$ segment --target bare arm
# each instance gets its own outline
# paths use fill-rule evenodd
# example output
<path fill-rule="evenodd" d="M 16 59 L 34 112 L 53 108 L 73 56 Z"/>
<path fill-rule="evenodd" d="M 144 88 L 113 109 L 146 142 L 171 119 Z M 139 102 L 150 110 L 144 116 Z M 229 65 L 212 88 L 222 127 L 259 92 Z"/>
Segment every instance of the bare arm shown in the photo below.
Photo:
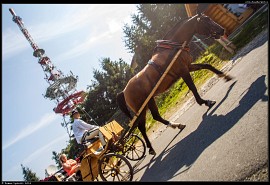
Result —
<path fill-rule="evenodd" d="M 77 164 L 77 161 L 72 159 L 68 159 L 70 160 L 66 161 L 66 163 L 63 163 L 62 167 L 63 165 L 63 169 L 71 169 L 71 167 Z"/>
<path fill-rule="evenodd" d="M 71 165 L 67 163 L 63 163 L 63 165 L 62 163 L 63 169 L 67 169 L 67 170 L 71 169 Z"/>

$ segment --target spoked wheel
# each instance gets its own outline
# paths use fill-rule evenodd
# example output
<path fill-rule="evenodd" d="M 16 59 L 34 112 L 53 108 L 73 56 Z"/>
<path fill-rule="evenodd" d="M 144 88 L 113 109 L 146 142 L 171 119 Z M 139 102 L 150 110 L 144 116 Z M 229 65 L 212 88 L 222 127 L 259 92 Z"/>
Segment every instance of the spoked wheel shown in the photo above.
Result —
<path fill-rule="evenodd" d="M 119 154 L 110 153 L 101 157 L 99 161 L 99 164 L 98 168 L 100 176 L 103 181 L 132 181 L 133 177 L 133 169 L 129 161 L 123 156 Z"/>
<path fill-rule="evenodd" d="M 126 157 L 127 158 L 133 161 L 135 161 L 139 160 L 143 158 L 146 152 L 146 146 L 144 142 L 139 136 L 135 134 L 131 134 L 131 135 L 127 140 L 124 145 L 124 154 Z"/>

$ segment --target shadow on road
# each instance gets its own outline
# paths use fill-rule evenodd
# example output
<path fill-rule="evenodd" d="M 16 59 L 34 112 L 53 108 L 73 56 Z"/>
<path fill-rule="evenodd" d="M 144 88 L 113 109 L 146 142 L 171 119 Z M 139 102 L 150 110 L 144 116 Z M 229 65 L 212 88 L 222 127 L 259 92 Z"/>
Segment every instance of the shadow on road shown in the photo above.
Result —
<path fill-rule="evenodd" d="M 191 166 L 198 158 L 204 150 L 234 126 L 259 100 L 264 101 L 268 101 L 268 97 L 265 93 L 267 89 L 265 82 L 265 74 L 253 82 L 249 88 L 241 95 L 242 97 L 239 102 L 239 105 L 226 115 L 217 115 L 213 114 L 218 107 L 223 103 L 228 96 L 233 87 L 236 83 L 236 81 L 231 85 L 222 101 L 210 112 L 211 109 L 206 112 L 203 116 L 203 120 L 195 131 L 191 133 L 186 137 L 173 146 L 168 148 L 171 142 L 177 137 L 179 133 L 176 135 L 163 151 L 162 153 L 153 160 L 153 157 L 148 164 L 144 166 L 139 169 L 135 169 L 135 173 L 139 171 L 144 168 L 146 168 L 145 172 L 140 180 L 141 181 L 167 181 L 176 176 L 189 169 Z"/>

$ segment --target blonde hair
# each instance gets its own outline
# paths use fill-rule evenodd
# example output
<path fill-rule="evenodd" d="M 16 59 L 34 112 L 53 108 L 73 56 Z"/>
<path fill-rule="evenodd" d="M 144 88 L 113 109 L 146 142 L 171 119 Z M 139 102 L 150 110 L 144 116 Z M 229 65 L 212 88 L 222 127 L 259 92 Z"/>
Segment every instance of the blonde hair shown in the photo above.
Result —
<path fill-rule="evenodd" d="M 65 155 L 67 154 L 62 154 L 59 156 L 59 160 L 62 165 L 63 161 L 62 158 L 67 156 Z"/>

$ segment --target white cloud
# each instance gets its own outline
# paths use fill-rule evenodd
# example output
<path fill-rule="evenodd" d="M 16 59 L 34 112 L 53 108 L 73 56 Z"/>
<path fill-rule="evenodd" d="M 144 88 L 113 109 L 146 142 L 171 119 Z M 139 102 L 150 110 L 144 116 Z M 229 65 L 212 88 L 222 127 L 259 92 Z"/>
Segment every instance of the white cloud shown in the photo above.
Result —
<path fill-rule="evenodd" d="M 52 113 L 48 113 L 43 116 L 40 120 L 31 124 L 30 124 L 22 130 L 17 134 L 16 133 L 16 137 L 12 138 L 12 140 L 8 141 L 2 148 L 2 150 L 4 150 L 24 138 L 27 137 L 40 129 L 54 122 L 58 117 L 53 111 Z"/>
<path fill-rule="evenodd" d="M 22 181 L 23 179 L 24 178 L 19 179 L 9 178 L 6 177 L 10 177 L 15 176 L 13 175 L 19 172 L 19 171 L 23 172 L 21 170 L 21 166 L 19 165 L 15 165 L 17 166 L 14 166 L 10 168 L 8 168 L 8 170 L 3 172 L 3 181 Z"/>
<path fill-rule="evenodd" d="M 5 31 L 4 31 L 2 36 L 3 38 L 2 42 L 2 46 L 3 58 L 10 57 L 8 56 L 17 54 L 18 51 L 20 51 L 25 48 L 30 46 L 31 45 L 27 45 L 27 40 L 20 35 L 18 34 L 19 30 L 17 30 L 18 32 L 9 28 Z"/>
<path fill-rule="evenodd" d="M 114 33 L 121 30 L 122 24 L 121 26 L 120 22 L 117 22 L 117 20 L 112 19 L 110 20 L 109 20 L 108 24 L 109 28 L 109 32 L 112 33 Z"/>
<path fill-rule="evenodd" d="M 99 42 L 101 40 L 105 40 L 108 38 L 113 36 L 113 33 L 109 30 L 101 33 L 97 35 L 90 35 L 92 36 L 84 40 L 84 42 L 82 42 L 79 44 L 78 44 L 73 48 L 67 52 L 59 55 L 53 60 L 58 61 L 64 61 L 68 59 L 71 60 L 69 59 L 75 58 L 82 55 L 86 53 L 90 50 L 92 46 L 95 46 L 95 43 Z"/>
<path fill-rule="evenodd" d="M 42 156 L 42 152 L 43 153 L 46 151 L 50 151 L 53 145 L 54 145 L 58 142 L 63 141 L 66 137 L 67 139 L 67 134 L 63 134 L 63 135 L 58 137 L 57 139 L 52 139 L 54 140 L 41 148 L 38 149 L 40 150 L 37 150 L 22 161 L 23 164 L 26 164 L 33 161 L 38 157 Z"/>
<path fill-rule="evenodd" d="M 87 9 L 83 9 L 85 10 L 70 13 L 70 15 L 66 15 L 63 19 L 51 19 L 46 22 L 38 22 L 33 25 L 27 25 L 27 23 L 23 24 L 28 31 L 32 38 L 38 45 L 45 41 L 52 40 L 59 36 L 73 31 L 79 29 L 88 24 L 89 20 L 90 22 L 89 15 Z M 26 39 L 18 28 L 17 30 L 9 28 L 3 32 L 3 58 L 7 58 L 25 49 L 30 47 L 30 45 L 26 43 Z M 23 14 L 22 17 L 23 20 Z M 16 26 L 18 25 L 13 25 Z"/>
<path fill-rule="evenodd" d="M 132 12 L 129 11 L 135 10 L 134 5 L 116 5 L 111 4 L 107 5 L 72 5 L 75 6 L 79 6 L 73 11 L 68 13 L 64 16 L 62 18 L 52 19 L 46 22 L 38 22 L 33 25 L 29 25 L 25 24 L 27 30 L 28 30 L 34 41 L 38 43 L 38 45 L 45 41 L 52 40 L 67 33 L 68 33 L 83 29 L 87 26 L 92 37 L 97 33 L 101 36 L 95 36 L 95 40 L 102 39 L 108 35 L 119 31 Z M 22 51 L 30 46 L 19 29 L 15 30 L 14 28 L 8 28 L 3 31 L 3 58 L 8 58 L 13 55 Z M 76 53 L 77 56 L 85 52 L 85 50 L 80 50 L 83 46 L 87 47 L 94 41 L 88 39 L 83 43 L 73 50 L 75 51 L 81 51 Z M 102 30 L 102 25 L 104 24 L 108 26 L 107 30 Z M 126 11 L 126 16 L 123 17 L 123 12 Z M 98 24 L 101 27 L 97 27 Z"/>
<path fill-rule="evenodd" d="M 29 167 L 29 165 L 26 165 L 32 162 L 35 163 L 39 162 L 34 159 L 36 159 L 40 160 L 40 156 L 43 156 L 44 152 L 48 151 L 52 151 L 53 146 L 59 142 L 62 142 L 63 140 L 63 139 L 67 138 L 67 134 L 62 134 L 64 135 L 60 136 L 56 139 L 55 139 L 51 142 L 41 148 L 40 148 L 33 153 L 32 153 L 19 164 L 8 168 L 8 170 L 3 173 L 3 177 L 8 178 L 8 177 L 12 177 L 21 170 L 21 168 L 20 164 L 24 164 L 22 165 L 25 166 Z M 3 179 L 6 180 L 14 180 L 18 181 L 21 179 L 16 179 L 12 178 L 14 179 Z"/>

